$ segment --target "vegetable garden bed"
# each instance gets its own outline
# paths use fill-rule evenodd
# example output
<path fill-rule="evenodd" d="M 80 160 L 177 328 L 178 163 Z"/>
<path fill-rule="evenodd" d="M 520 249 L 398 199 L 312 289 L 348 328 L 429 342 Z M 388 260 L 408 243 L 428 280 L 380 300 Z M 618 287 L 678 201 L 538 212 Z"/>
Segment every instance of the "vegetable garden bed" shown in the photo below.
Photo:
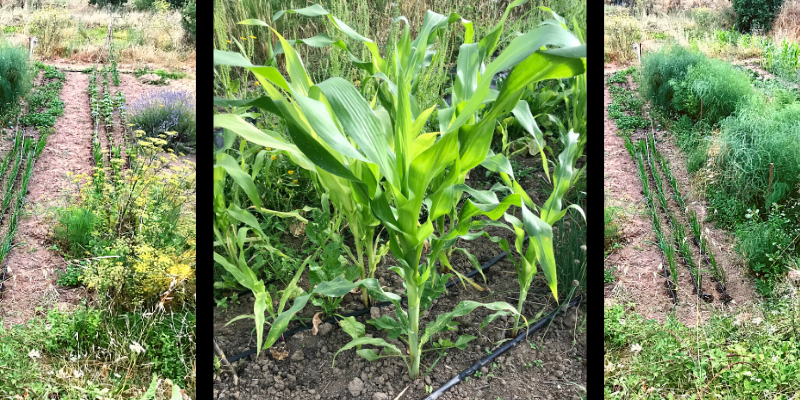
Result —
<path fill-rule="evenodd" d="M 236 361 L 244 386 L 218 379 L 215 397 L 258 395 L 299 398 L 401 398 L 440 397 L 437 387 L 491 352 L 555 308 L 549 296 L 565 305 L 585 290 L 585 191 L 572 188 L 583 179 L 586 118 L 585 46 L 580 30 L 575 37 L 561 16 L 543 7 L 553 18 L 524 33 L 505 37 L 506 47 L 494 58 L 509 11 L 527 2 L 519 0 L 508 5 L 499 21 L 477 41 L 474 24 L 457 13 L 442 15 L 429 10 L 412 39 L 407 18 L 392 19 L 402 33 L 380 47 L 317 4 L 240 22 L 266 32 L 268 56 L 264 66 L 253 65 L 243 43 L 258 36 L 233 38 L 240 52 L 214 50 L 219 98 L 215 98 L 215 127 L 219 129 L 215 154 L 215 302 L 227 308 L 231 290 L 249 289 L 253 294 L 244 305 L 255 313 L 220 314 L 228 323 L 215 325 L 215 361 L 224 363 L 223 350 Z M 558 399 L 585 393 L 580 366 L 569 370 L 562 363 L 573 363 L 584 331 L 577 309 L 568 310 L 566 327 L 561 316 L 554 328 L 572 329 L 571 361 L 551 360 L 557 382 L 530 379 L 545 362 L 527 359 L 522 348 L 538 349 L 536 343 L 514 347 L 523 337 L 497 351 L 513 350 L 474 371 L 482 395 L 522 396 L 549 383 L 565 387 Z M 427 105 L 419 83 L 428 80 L 429 65 L 442 65 L 436 42 L 455 26 L 464 28 L 450 99 Z M 353 67 L 364 72 L 351 81 L 336 75 L 314 82 L 298 48 L 334 46 L 346 52 Z M 343 41 L 324 35 L 288 41 L 271 26 L 279 19 L 296 18 L 293 14 L 323 19 Z M 464 274 L 502 251 L 509 257 L 487 272 L 467 278 Z M 472 390 L 459 385 L 441 398 L 463 398 Z M 286 336 L 286 330 L 311 322 L 313 329 Z M 560 333 L 543 353 L 562 351 Z M 243 359 L 235 355 L 250 346 L 254 334 L 255 353 Z M 339 314 L 338 328 L 319 321 Z M 342 317 L 346 312 L 364 307 L 364 314 Z M 559 379 L 577 372 L 579 383 Z M 360 59 L 352 52 L 357 46 L 365 46 Z M 493 386 L 508 379 L 517 384 Z"/>

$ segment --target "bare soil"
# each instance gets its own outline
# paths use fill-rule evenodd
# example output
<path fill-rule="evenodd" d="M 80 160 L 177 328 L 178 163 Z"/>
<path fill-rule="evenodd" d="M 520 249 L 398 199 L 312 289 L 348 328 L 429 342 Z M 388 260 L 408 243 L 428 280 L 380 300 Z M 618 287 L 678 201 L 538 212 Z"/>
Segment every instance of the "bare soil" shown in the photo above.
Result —
<path fill-rule="evenodd" d="M 653 244 L 655 236 L 637 171 L 637 165 L 624 147 L 624 137 L 617 135 L 615 122 L 608 118 L 607 109 L 612 100 L 608 87 L 604 87 L 604 189 L 608 206 L 620 206 L 627 212 L 620 224 L 622 231 L 622 247 L 614 250 L 605 261 L 605 267 L 615 266 L 616 282 L 605 285 L 604 295 L 606 306 L 618 302 L 635 304 L 638 312 L 646 318 L 664 322 L 673 305 L 673 300 L 666 289 L 662 269 L 662 258 L 660 250 Z M 710 303 L 698 300 L 687 268 L 680 262 L 680 272 L 675 315 L 678 320 L 688 326 L 700 325 L 712 314 L 722 309 L 734 309 L 744 304 L 757 301 L 757 296 L 742 261 L 732 250 L 733 241 L 727 232 L 713 228 L 710 224 L 703 224 L 703 232 L 709 238 L 718 264 L 724 269 L 728 279 L 726 290 L 734 300 L 724 305 L 720 294 L 715 291 L 709 274 L 704 274 L 704 292 L 713 292 L 714 301 Z M 707 204 L 699 191 L 691 190 L 685 163 L 685 158 L 673 142 L 673 137 L 662 128 L 655 136 L 658 150 L 669 161 L 681 194 L 687 197 L 685 201 L 689 209 L 697 212 L 698 220 L 702 222 L 707 212 Z M 692 237 L 688 222 L 674 204 L 670 209 L 687 228 L 687 236 Z M 660 210 L 661 227 L 669 237 L 669 224 Z M 631 139 L 644 138 L 648 130 L 634 131 Z M 663 184 L 667 198 L 672 203 L 669 186 L 665 180 Z M 696 250 L 694 260 L 698 264 L 699 254 Z M 628 84 L 631 89 L 634 84 L 629 78 Z M 654 199 L 656 188 L 651 183 Z"/>

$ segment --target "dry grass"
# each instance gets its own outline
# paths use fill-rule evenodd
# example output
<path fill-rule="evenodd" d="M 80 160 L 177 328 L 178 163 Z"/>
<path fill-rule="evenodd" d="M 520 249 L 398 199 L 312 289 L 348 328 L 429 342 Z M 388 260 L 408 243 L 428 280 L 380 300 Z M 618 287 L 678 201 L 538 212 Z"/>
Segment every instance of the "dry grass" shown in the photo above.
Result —
<path fill-rule="evenodd" d="M 139 64 L 146 63 L 159 68 L 170 69 L 195 69 L 195 45 L 189 42 L 180 22 L 181 14 L 175 10 L 161 13 L 127 10 L 121 13 L 113 13 L 88 6 L 86 1 L 69 0 L 65 2 L 67 17 L 67 24 L 50 33 L 56 40 L 52 44 L 43 43 L 41 36 L 35 55 L 41 59 L 54 61 L 64 59 L 70 62 L 76 61 L 96 63 L 105 61 L 104 40 L 88 35 L 86 29 L 106 28 L 113 17 L 115 36 L 118 40 L 114 47 L 119 51 L 120 63 Z M 46 13 L 40 10 L 30 11 L 4 4 L 0 6 L 0 27 L 16 27 L 16 32 L 6 34 L 0 31 L 0 42 L 4 40 L 15 46 L 27 46 L 27 39 L 36 26 L 53 19 L 41 17 Z"/>
<path fill-rule="evenodd" d="M 779 43 L 783 38 L 796 42 L 800 42 L 800 0 L 788 0 L 783 5 L 773 25 L 773 36 Z"/>
<path fill-rule="evenodd" d="M 613 15 L 605 19 L 604 43 L 605 57 L 607 61 L 625 62 L 633 60 L 636 56 L 632 48 L 633 43 L 641 41 L 642 37 L 642 29 L 638 19 L 625 15 Z"/>

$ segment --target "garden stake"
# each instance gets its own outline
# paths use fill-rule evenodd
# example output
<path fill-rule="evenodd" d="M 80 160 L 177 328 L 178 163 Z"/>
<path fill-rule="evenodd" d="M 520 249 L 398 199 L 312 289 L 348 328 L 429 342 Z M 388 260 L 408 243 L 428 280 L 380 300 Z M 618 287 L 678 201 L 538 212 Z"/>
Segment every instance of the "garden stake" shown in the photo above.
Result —
<path fill-rule="evenodd" d="M 216 356 L 220 359 L 221 364 L 227 367 L 229 371 L 233 376 L 234 382 L 234 386 L 238 386 L 238 377 L 232 365 L 229 363 L 224 354 L 218 346 L 214 339 L 214 352 Z"/>

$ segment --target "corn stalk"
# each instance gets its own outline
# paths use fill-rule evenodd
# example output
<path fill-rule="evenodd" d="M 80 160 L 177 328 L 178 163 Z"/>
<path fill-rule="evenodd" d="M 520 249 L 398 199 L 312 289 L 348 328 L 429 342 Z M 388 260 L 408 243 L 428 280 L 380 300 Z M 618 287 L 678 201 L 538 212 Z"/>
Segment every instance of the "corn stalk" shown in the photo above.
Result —
<path fill-rule="evenodd" d="M 487 205 L 468 201 L 459 212 L 457 226 L 441 238 L 434 235 L 433 221 L 453 208 L 457 199 L 452 195 L 469 171 L 483 162 L 489 151 L 495 120 L 517 107 L 525 86 L 538 80 L 567 78 L 585 72 L 585 47 L 558 21 L 547 21 L 537 28 L 514 39 L 500 56 L 483 68 L 481 62 L 493 52 L 501 31 L 488 36 L 476 44 L 472 42 L 473 24 L 455 13 L 445 16 L 428 10 L 418 36 L 412 42 L 407 22 L 390 60 L 382 59 L 374 41 L 359 34 L 317 4 L 303 9 L 280 11 L 273 17 L 273 22 L 286 13 L 325 17 L 348 37 L 364 44 L 372 57 L 367 61 L 359 60 L 342 41 L 334 41 L 324 34 L 291 43 L 274 31 L 280 42 L 279 51 L 285 55 L 289 82 L 275 68 L 253 65 L 239 54 L 215 50 L 215 63 L 244 67 L 253 73 L 268 95 L 249 102 L 286 120 L 293 145 L 276 132 L 259 130 L 236 115 L 215 115 L 214 126 L 226 128 L 253 143 L 286 151 L 301 167 L 318 172 L 323 185 L 335 196 L 346 196 L 353 208 L 344 212 L 350 223 L 358 223 L 358 218 L 376 218 L 390 233 L 389 248 L 399 265 L 389 268 L 403 278 L 408 298 L 408 313 L 397 302 L 396 313 L 398 321 L 391 319 L 390 330 L 399 330 L 409 349 L 407 365 L 411 379 L 418 378 L 422 346 L 436 333 L 446 328 L 452 319 L 482 306 L 496 311 L 518 314 L 515 308 L 504 302 L 486 304 L 463 302 L 453 311 L 441 315 L 421 332 L 419 325 L 420 311 L 430 305 L 443 289 L 443 280 L 432 267 L 445 245 L 481 226 L 471 222 L 473 216 L 484 215 L 496 221 L 512 205 L 522 207 L 525 229 L 538 244 L 535 257 L 540 260 L 552 256 L 552 234 L 547 224 L 527 209 L 519 193 L 511 194 L 501 201 Z M 431 48 L 443 29 L 456 21 L 465 27 L 465 43 L 460 50 L 458 70 L 463 79 L 456 105 L 439 113 L 441 132 L 421 132 L 434 107 L 420 111 L 413 97 L 420 70 L 429 64 L 434 52 Z M 308 75 L 300 57 L 291 45 L 298 42 L 313 46 L 335 45 L 346 51 L 354 65 L 381 84 L 375 96 L 369 101 L 347 80 L 336 77 L 315 84 Z M 402 356 L 399 348 L 379 338 L 357 338 L 339 351 L 365 344 L 383 346 L 388 356 Z M 497 72 L 514 67 L 501 91 L 489 91 L 491 79 Z M 548 219 L 560 213 L 560 198 L 557 203 L 545 204 L 541 216 Z M 432 245 L 426 262 L 420 262 L 424 244 L 430 238 Z M 370 349 L 360 349 L 357 354 L 370 360 L 380 357 Z M 423 202 L 429 202 L 427 220 L 419 222 Z M 259 20 L 246 20 L 242 24 L 270 26 Z M 430 183 L 443 172 L 444 180 L 434 188 Z M 479 121 L 474 114 L 481 108 L 487 109 Z M 528 0 L 516 0 L 507 9 L 523 4 Z M 346 207 L 345 199 L 341 198 L 336 207 Z"/>

